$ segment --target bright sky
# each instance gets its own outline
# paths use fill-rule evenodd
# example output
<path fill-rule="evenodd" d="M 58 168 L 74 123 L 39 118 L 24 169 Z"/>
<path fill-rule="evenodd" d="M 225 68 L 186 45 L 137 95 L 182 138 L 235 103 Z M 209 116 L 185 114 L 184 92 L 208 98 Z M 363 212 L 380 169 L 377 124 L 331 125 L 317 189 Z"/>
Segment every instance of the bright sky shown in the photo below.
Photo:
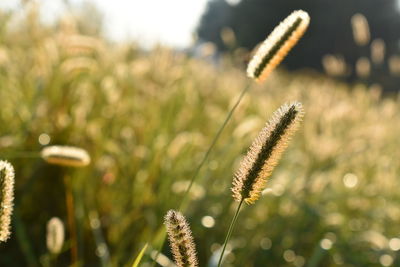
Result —
<path fill-rule="evenodd" d="M 104 16 L 106 32 L 110 37 L 117 40 L 130 39 L 137 40 L 145 45 L 150 45 L 158 43 L 181 47 L 189 45 L 192 37 L 193 32 L 205 7 L 207 0 L 102 0 L 70 0 L 71 3 L 77 4 L 86 1 L 94 3 L 99 7 Z M 62 9 L 61 0 L 36 0 L 42 3 L 43 7 L 43 14 L 50 17 L 60 13 Z M 16 0 L 0 0 L 0 8 L 6 8 L 15 7 Z"/>

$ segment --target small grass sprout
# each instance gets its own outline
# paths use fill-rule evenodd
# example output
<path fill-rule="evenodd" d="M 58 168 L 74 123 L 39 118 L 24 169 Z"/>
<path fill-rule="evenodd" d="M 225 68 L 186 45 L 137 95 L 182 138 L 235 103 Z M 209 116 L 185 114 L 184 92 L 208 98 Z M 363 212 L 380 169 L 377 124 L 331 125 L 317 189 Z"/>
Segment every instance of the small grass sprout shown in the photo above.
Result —
<path fill-rule="evenodd" d="M 303 35 L 309 25 L 310 19 L 308 13 L 302 10 L 297 10 L 292 13 L 278 25 L 259 47 L 252 59 L 248 64 L 247 73 L 250 78 L 254 78 L 256 81 L 260 82 L 264 81 L 274 68 L 275 69 L 287 54 Z"/>
<path fill-rule="evenodd" d="M 169 210 L 165 218 L 165 223 L 172 251 L 174 257 L 175 263 L 178 267 L 197 267 L 198 265 L 197 255 L 193 238 L 189 225 L 184 216 L 180 212 L 173 210 Z"/>
<path fill-rule="evenodd" d="M 41 156 L 47 163 L 57 165 L 75 167 L 80 167 L 87 166 L 91 160 L 89 155 L 86 150 L 77 147 L 67 146 L 49 146 L 44 148 L 41 152 Z"/>
<path fill-rule="evenodd" d="M 10 231 L 11 217 L 13 209 L 14 191 L 14 180 L 15 174 L 14 169 L 12 165 L 6 161 L 0 160 L 0 242 L 6 241 L 9 237 L 11 232 Z"/>

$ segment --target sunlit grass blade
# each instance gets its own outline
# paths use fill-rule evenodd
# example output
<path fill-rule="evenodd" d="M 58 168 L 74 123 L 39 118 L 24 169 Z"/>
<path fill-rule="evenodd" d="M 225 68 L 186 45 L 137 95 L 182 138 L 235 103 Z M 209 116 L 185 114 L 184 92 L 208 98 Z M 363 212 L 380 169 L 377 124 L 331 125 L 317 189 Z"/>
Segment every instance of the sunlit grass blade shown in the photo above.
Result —
<path fill-rule="evenodd" d="M 136 257 L 134 262 L 133 263 L 132 267 L 138 267 L 146 250 L 148 246 L 148 243 L 146 243 L 139 253 L 137 257 Z"/>

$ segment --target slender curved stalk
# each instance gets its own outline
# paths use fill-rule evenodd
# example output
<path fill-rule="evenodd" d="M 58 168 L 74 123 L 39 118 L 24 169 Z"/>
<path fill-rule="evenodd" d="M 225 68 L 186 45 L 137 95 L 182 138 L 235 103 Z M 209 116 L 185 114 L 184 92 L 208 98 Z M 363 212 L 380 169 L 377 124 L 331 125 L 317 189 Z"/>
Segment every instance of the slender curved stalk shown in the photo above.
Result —
<path fill-rule="evenodd" d="M 68 176 L 64 176 L 65 189 L 66 197 L 66 205 L 67 213 L 68 225 L 71 242 L 71 263 L 74 267 L 78 262 L 78 248 L 77 233 L 77 229 L 75 219 L 75 214 L 74 199 L 72 186 L 69 180 L 70 180 Z"/>
<path fill-rule="evenodd" d="M 246 93 L 249 89 L 251 84 L 250 80 L 243 89 L 235 104 L 234 105 L 228 113 L 223 123 L 214 137 L 212 141 L 203 158 L 200 163 L 197 167 L 195 171 L 185 192 L 179 205 L 178 210 L 181 211 L 181 209 L 185 209 L 186 200 L 189 192 L 191 189 L 202 167 L 208 158 L 212 150 L 216 144 L 219 138 L 227 124 L 243 98 Z"/>
<path fill-rule="evenodd" d="M 1 157 L 8 158 L 8 159 L 13 158 L 40 158 L 40 152 L 34 151 L 19 151 L 13 152 L 15 151 L 10 151 L 8 152 L 4 151 L 0 153 Z"/>
<path fill-rule="evenodd" d="M 110 255 L 109 250 L 106 244 L 105 239 L 101 230 L 100 220 L 99 217 L 98 212 L 94 209 L 89 212 L 88 218 L 89 216 L 90 225 L 96 245 L 97 249 L 103 247 L 105 252 L 100 254 L 101 266 L 105 267 L 110 266 L 111 266 L 110 259 Z"/>
<path fill-rule="evenodd" d="M 22 252 L 29 266 L 39 266 L 39 264 L 36 260 L 36 256 L 33 249 L 31 245 L 31 241 L 27 235 L 25 226 L 21 218 L 19 213 L 19 209 L 15 209 L 13 216 L 13 223 L 15 226 L 16 238 Z"/>
<path fill-rule="evenodd" d="M 244 200 L 243 197 L 239 204 L 235 214 L 230 225 L 228 232 L 226 236 L 221 254 L 219 259 L 218 266 L 219 267 L 221 266 L 222 261 L 223 257 L 227 244 L 228 243 L 232 233 L 238 217 L 240 209 L 243 203 Z"/>
<path fill-rule="evenodd" d="M 230 120 L 233 114 L 239 105 L 247 91 L 250 89 L 252 82 L 253 81 L 249 80 L 241 92 L 237 100 L 234 105 L 228 113 L 224 121 L 218 130 L 206 152 L 203 157 L 192 176 L 189 184 L 183 195 L 179 205 L 177 209 L 179 211 L 184 211 L 186 208 L 186 203 L 188 195 L 195 181 L 196 180 L 201 169 L 207 160 L 212 150 L 216 144 L 219 138 L 227 124 Z M 159 254 L 163 247 L 165 242 L 166 234 L 164 234 L 164 238 L 160 245 L 154 258 L 153 265 L 151 266 L 155 266 L 156 261 Z"/>
<path fill-rule="evenodd" d="M 158 246 L 157 251 L 154 257 L 152 267 L 154 267 L 157 261 L 157 259 L 162 250 L 165 243 L 167 234 L 165 229 L 164 228 L 163 233 L 162 240 L 159 247 Z"/>

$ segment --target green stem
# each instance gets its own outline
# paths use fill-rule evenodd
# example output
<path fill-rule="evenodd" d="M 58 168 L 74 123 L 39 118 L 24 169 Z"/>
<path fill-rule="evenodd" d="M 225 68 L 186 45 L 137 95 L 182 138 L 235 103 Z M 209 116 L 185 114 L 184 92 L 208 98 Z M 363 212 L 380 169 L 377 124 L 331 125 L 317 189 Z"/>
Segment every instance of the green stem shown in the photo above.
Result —
<path fill-rule="evenodd" d="M 229 227 L 228 232 L 226 236 L 221 254 L 219 259 L 218 266 L 219 267 L 221 266 L 222 261 L 223 257 L 227 244 L 228 243 L 233 231 L 235 225 L 239 214 L 240 209 L 243 203 L 244 200 L 243 197 L 239 204 L 235 214 Z"/>
<path fill-rule="evenodd" d="M 5 152 L 4 151 L 0 153 L 1 157 L 10 159 L 13 158 L 40 158 L 40 152 L 34 151 L 27 151 Z"/>
<path fill-rule="evenodd" d="M 75 217 L 75 211 L 74 198 L 72 184 L 70 180 L 71 177 L 65 176 L 64 177 L 65 188 L 66 198 L 66 205 L 67 215 L 68 225 L 71 243 L 71 265 L 74 266 L 78 266 L 78 252 L 77 231 Z"/>
<path fill-rule="evenodd" d="M 197 167 L 183 196 L 178 207 L 178 211 L 184 211 L 186 208 L 186 203 L 188 195 L 201 169 L 207 160 L 212 150 L 216 144 L 219 138 L 227 124 L 230 120 L 233 114 L 239 105 L 244 96 L 249 89 L 251 85 L 251 81 L 248 81 L 234 105 L 228 113 L 226 118 L 217 132 L 212 141 L 200 163 Z M 153 262 L 152 266 L 155 266 L 156 261 L 159 254 L 165 242 L 166 235 L 164 235 L 164 238 L 161 243 L 158 249 Z"/>
<path fill-rule="evenodd" d="M 199 165 L 197 167 L 192 177 L 191 178 L 189 186 L 186 189 L 179 206 L 178 205 L 178 210 L 184 209 L 183 210 L 184 212 L 185 208 L 184 204 L 185 205 L 187 200 L 188 194 L 192 187 L 201 169 L 208 158 L 212 150 L 216 144 L 219 138 L 227 124 L 230 120 L 233 114 L 239 105 L 244 96 L 249 89 L 252 82 L 248 82 L 241 92 L 240 96 L 239 97 L 234 105 L 228 113 L 228 114 L 223 123 L 214 137 L 211 143 Z"/>
<path fill-rule="evenodd" d="M 101 228 L 99 216 L 96 210 L 93 210 L 89 212 L 89 216 L 90 226 L 91 227 L 94 238 L 97 248 L 104 247 L 105 251 L 106 252 L 99 255 L 101 262 L 101 266 L 105 267 L 110 266 L 111 266 L 110 260 L 110 256 L 109 251 L 104 238 Z"/>
<path fill-rule="evenodd" d="M 27 234 L 23 223 L 20 217 L 18 209 L 15 209 L 13 217 L 13 223 L 15 224 L 16 232 L 16 237 L 21 249 L 21 250 L 27 261 L 29 266 L 39 266 L 39 265 L 36 261 L 36 257 L 34 252 L 31 246 L 31 243 Z"/>
<path fill-rule="evenodd" d="M 154 257 L 153 264 L 152 262 L 152 267 L 154 267 L 157 261 L 157 259 L 162 250 L 166 240 L 166 236 L 167 236 L 166 230 L 163 231 L 163 236 L 160 244 Z"/>

